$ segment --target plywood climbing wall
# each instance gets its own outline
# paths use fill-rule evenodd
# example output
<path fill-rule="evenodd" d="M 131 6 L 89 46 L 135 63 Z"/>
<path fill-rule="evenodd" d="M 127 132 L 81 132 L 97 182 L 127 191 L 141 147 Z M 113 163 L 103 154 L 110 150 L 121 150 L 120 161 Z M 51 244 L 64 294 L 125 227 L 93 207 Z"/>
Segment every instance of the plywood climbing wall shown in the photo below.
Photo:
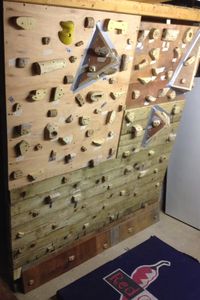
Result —
<path fill-rule="evenodd" d="M 136 39 L 136 32 L 139 27 L 140 17 L 109 13 L 105 17 L 105 13 L 46 6 L 5 3 L 5 40 L 6 92 L 8 131 L 9 181 L 10 189 L 15 188 L 53 176 L 78 169 L 90 165 L 95 165 L 105 160 L 115 158 L 116 154 L 126 97 L 127 85 L 130 75 Z M 69 40 L 62 40 L 66 35 L 65 30 L 71 32 Z M 71 29 L 69 21 L 73 24 Z"/>

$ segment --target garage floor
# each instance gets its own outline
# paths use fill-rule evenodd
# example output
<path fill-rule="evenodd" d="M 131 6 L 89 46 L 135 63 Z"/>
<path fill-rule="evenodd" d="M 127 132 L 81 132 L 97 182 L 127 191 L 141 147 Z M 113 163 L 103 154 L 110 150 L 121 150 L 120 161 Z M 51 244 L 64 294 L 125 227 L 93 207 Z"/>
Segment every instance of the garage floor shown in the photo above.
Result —
<path fill-rule="evenodd" d="M 102 253 L 70 271 L 62 275 L 42 286 L 25 295 L 17 293 L 16 295 L 19 300 L 42 300 L 57 299 L 54 297 L 57 290 L 63 287 L 81 277 L 105 263 L 113 259 L 123 253 L 127 250 L 132 248 L 149 238 L 150 236 L 155 235 L 164 241 L 178 250 L 188 254 L 196 258 L 200 261 L 200 231 L 185 224 L 162 213 L 161 212 L 160 218 L 160 222 L 151 226 L 139 233 Z"/>

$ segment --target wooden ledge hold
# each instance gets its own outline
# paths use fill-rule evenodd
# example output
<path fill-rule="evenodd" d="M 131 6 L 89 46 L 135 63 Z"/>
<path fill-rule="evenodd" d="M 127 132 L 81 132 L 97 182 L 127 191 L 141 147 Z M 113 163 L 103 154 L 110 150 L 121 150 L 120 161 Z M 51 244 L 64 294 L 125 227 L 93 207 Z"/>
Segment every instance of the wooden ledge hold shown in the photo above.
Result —
<path fill-rule="evenodd" d="M 200 22 L 200 17 L 199 10 L 197 9 L 174 6 L 163 4 L 142 3 L 140 2 L 124 0 L 125 1 L 106 0 L 106 6 L 104 0 L 95 0 L 90 1 L 80 0 L 79 1 L 75 0 L 24 0 L 23 3 L 35 4 L 39 4 L 53 6 L 71 7 L 75 8 L 95 10 L 122 13 L 136 15 L 149 16 L 161 18 L 166 18 L 177 19 L 187 21 L 193 21 Z M 22 0 L 4 0 L 4 2 L 22 2 Z"/>

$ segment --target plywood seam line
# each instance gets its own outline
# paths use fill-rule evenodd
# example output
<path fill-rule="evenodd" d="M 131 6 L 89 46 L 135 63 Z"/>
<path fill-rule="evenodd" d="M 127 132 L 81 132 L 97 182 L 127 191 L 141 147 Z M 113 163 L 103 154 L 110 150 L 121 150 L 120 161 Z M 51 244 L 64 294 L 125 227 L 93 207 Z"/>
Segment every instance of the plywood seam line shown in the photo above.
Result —
<path fill-rule="evenodd" d="M 200 22 L 200 13 L 198 9 L 180 7 L 163 4 L 140 3 L 133 1 L 121 1 L 107 0 L 106 2 L 103 0 L 90 1 L 78 0 L 80 1 L 74 0 L 27 0 L 23 1 L 19 0 L 4 0 L 4 2 L 15 2 L 22 3 L 39 4 L 53 6 L 59 6 L 66 7 L 87 9 L 105 11 L 123 13 L 136 15 L 137 14 L 144 16 L 150 16 L 162 18 L 168 18 L 181 20 L 195 21 Z"/>

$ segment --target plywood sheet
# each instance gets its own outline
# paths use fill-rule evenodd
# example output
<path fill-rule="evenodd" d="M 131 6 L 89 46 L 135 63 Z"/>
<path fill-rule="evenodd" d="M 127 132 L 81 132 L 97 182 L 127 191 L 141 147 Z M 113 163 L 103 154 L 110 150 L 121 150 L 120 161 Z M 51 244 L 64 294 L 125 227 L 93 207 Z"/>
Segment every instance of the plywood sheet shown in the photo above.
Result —
<path fill-rule="evenodd" d="M 87 87 L 79 92 L 86 102 L 82 107 L 77 103 L 70 84 L 63 84 L 64 75 L 75 75 L 80 64 L 85 50 L 88 46 L 94 29 L 84 28 L 85 17 L 93 17 L 96 22 L 105 20 L 104 12 L 98 12 L 57 7 L 52 7 L 28 4 L 24 5 L 20 3 L 5 3 L 4 7 L 5 17 L 4 21 L 5 27 L 5 41 L 6 93 L 8 133 L 9 181 L 10 189 L 18 187 L 53 176 L 78 169 L 87 166 L 89 161 L 94 160 L 95 164 L 105 160 L 115 158 L 117 148 L 127 89 L 127 85 L 130 75 L 131 67 L 136 39 L 136 32 L 139 27 L 140 17 L 111 13 L 106 14 L 106 17 L 116 21 L 121 20 L 128 23 L 128 31 L 124 34 L 117 34 L 116 30 L 108 32 L 109 37 L 115 47 L 120 58 L 122 54 L 127 54 L 129 58 L 128 70 L 108 76 L 104 76 L 103 80 L 99 80 L 91 86 Z M 46 61 L 56 59 L 66 59 L 66 68 L 42 75 L 36 75 L 33 69 L 34 62 Z M 75 26 L 74 38 L 71 45 L 65 45 L 58 39 L 58 33 L 61 29 L 60 21 L 73 21 Z M 19 30 L 15 23 L 15 17 L 34 17 L 36 24 L 32 30 Z M 49 140 L 44 140 L 44 130 L 48 123 L 57 127 L 58 133 L 55 139 Z M 93 91 L 103 91 L 106 95 L 98 102 L 89 103 L 86 98 L 87 94 Z M 38 101 L 30 101 L 30 92 L 40 89 L 46 89 L 46 93 L 43 99 Z M 25 154 L 17 155 L 15 146 L 25 140 L 29 145 L 29 149 Z M 30 133 L 22 136 L 16 136 L 15 129 L 24 124 L 30 126 Z M 57 87 L 62 87 L 64 95 L 60 100 L 52 101 L 52 90 Z M 26 68 L 16 68 L 16 62 L 17 58 L 26 58 Z M 124 92 L 120 98 L 115 100 L 110 96 L 110 92 Z M 89 124 L 85 126 L 80 126 L 80 117 L 89 117 Z M 63 145 L 58 140 L 66 137 L 73 139 L 69 145 Z M 115 112 L 116 116 L 113 122 L 107 123 L 108 113 Z M 13 180 L 11 174 L 16 171 L 22 171 L 21 178 Z M 57 117 L 48 117 L 47 112 L 52 109 L 57 109 Z M 50 37 L 49 45 L 43 45 L 41 39 L 45 37 Z M 69 154 L 76 157 L 70 162 L 66 163 L 65 158 Z M 95 134 L 91 137 L 86 137 L 86 131 L 93 129 Z M 96 146 L 92 141 L 103 140 L 102 146 Z M 78 58 L 72 64 L 69 59 L 72 55 Z M 66 119 L 72 115 L 73 120 L 66 124 Z M 83 45 L 78 47 L 74 44 L 83 40 Z M 114 78 L 114 83 L 109 85 L 109 78 Z M 55 161 L 49 156 L 55 151 Z M 127 44 L 127 39 L 131 39 L 131 44 Z M 20 109 L 15 111 L 19 103 Z"/>

